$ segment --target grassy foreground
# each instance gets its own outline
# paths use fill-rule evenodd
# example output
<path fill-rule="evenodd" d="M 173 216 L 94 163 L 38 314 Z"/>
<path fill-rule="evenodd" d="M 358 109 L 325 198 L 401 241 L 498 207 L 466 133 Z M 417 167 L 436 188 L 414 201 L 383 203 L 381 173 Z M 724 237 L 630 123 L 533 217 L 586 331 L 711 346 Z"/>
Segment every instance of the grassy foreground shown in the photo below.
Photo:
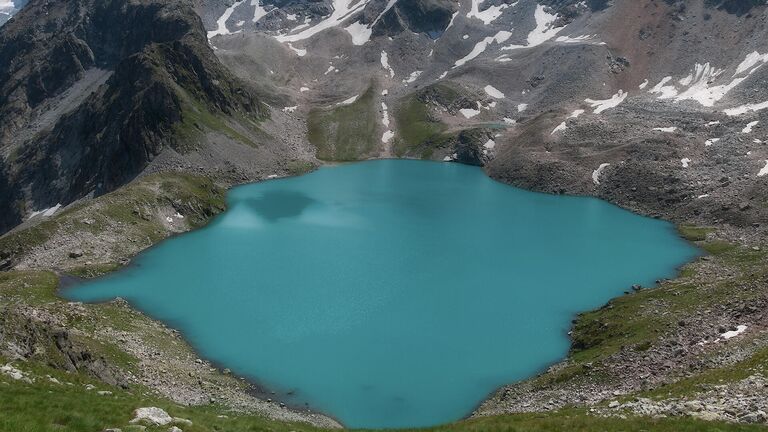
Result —
<path fill-rule="evenodd" d="M 317 431 L 322 430 L 304 424 L 279 422 L 252 415 L 238 415 L 218 406 L 183 407 L 163 399 L 147 395 L 141 387 L 125 390 L 109 386 L 76 373 L 67 373 L 35 363 L 14 363 L 32 378 L 32 383 L 0 375 L 0 431 L 29 432 L 59 431 L 66 432 L 92 432 L 117 427 L 124 431 L 141 430 L 129 425 L 133 410 L 138 407 L 155 406 L 165 409 L 171 416 L 191 420 L 192 426 L 185 422 L 173 423 L 186 432 L 223 431 L 237 432 L 242 431 Z M 621 431 L 698 432 L 755 431 L 766 430 L 761 426 L 706 422 L 687 418 L 608 418 L 591 415 L 582 409 L 571 409 L 545 414 L 521 414 L 474 419 L 422 430 L 429 431 L 470 431 L 474 432 L 491 431 Z M 149 432 L 167 431 L 170 425 L 159 427 L 146 427 Z"/>

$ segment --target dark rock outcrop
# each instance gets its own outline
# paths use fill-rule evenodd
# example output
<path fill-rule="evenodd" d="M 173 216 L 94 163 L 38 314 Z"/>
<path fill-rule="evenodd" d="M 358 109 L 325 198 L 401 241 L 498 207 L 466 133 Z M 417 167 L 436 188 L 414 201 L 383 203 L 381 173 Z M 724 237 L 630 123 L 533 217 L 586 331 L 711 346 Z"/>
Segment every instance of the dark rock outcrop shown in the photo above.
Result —
<path fill-rule="evenodd" d="M 34 0 L 0 31 L 0 115 L 4 120 L 0 126 L 0 147 L 13 146 L 0 182 L 0 205 L 7 207 L 23 198 L 10 195 L 10 190 L 27 189 L 25 200 L 38 208 L 70 202 L 90 193 L 99 194 L 113 190 L 133 178 L 166 147 L 181 148 L 188 136 L 184 129 L 202 129 L 195 119 L 236 115 L 256 119 L 264 117 L 264 110 L 256 97 L 240 83 L 221 65 L 208 45 L 204 28 L 191 3 L 185 0 L 82 0 L 54 3 L 42 0 Z M 108 81 L 75 107 L 63 111 L 55 122 L 22 142 L 15 138 L 21 131 L 35 129 L 35 123 L 51 102 L 67 91 L 93 67 L 114 71 Z M 18 223 L 22 208 L 0 221 L 0 234 Z M 16 188 L 3 188 L 4 183 Z"/>
<path fill-rule="evenodd" d="M 407 30 L 417 33 L 423 33 L 434 39 L 440 37 L 450 23 L 454 13 L 458 10 L 459 6 L 457 0 L 411 0 L 413 1 L 398 2 L 386 12 L 376 24 L 373 29 L 374 35 L 384 35 L 393 36 Z"/>

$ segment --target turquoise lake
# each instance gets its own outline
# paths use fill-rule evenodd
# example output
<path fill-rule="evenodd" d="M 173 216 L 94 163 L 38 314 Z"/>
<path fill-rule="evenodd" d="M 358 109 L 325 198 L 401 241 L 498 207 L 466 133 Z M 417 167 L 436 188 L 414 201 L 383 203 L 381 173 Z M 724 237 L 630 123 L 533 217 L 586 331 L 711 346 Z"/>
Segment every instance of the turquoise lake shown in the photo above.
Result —
<path fill-rule="evenodd" d="M 675 276 L 677 267 L 698 255 L 698 251 L 676 235 L 673 225 L 631 213 L 597 199 L 536 194 L 504 185 L 489 179 L 480 169 L 459 164 L 385 160 L 323 168 L 308 175 L 236 187 L 228 194 L 229 210 L 203 229 L 172 238 L 141 254 L 127 270 L 64 291 L 69 299 L 94 302 L 123 297 L 140 310 L 179 329 L 202 356 L 277 393 L 274 398 L 333 416 L 349 427 L 383 428 L 433 425 L 463 418 L 499 386 L 532 376 L 567 355 L 570 322 L 578 312 L 596 308 L 636 284 L 651 287 L 656 279 Z"/>

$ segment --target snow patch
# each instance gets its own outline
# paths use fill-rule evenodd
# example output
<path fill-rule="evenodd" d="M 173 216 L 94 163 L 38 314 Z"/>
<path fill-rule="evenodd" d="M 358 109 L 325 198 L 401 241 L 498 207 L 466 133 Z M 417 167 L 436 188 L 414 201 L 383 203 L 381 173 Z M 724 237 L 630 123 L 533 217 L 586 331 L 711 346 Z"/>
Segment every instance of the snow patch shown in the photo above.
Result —
<path fill-rule="evenodd" d="M 655 131 L 657 131 L 669 133 L 675 132 L 677 129 L 677 127 L 657 127 L 652 129 Z"/>
<path fill-rule="evenodd" d="M 297 33 L 276 36 L 276 39 L 281 42 L 295 42 L 309 38 L 327 29 L 339 26 L 341 24 L 355 13 L 361 10 L 367 5 L 369 0 L 333 0 L 333 13 L 318 23 Z"/>
<path fill-rule="evenodd" d="M 512 35 L 512 33 L 507 31 L 499 31 L 496 35 L 487 37 L 482 40 L 475 45 L 471 52 L 464 57 L 456 61 L 453 68 L 459 67 L 474 59 L 484 52 L 491 43 L 505 43 Z"/>
<path fill-rule="evenodd" d="M 527 110 L 528 106 L 528 104 L 524 103 L 520 103 L 522 104 L 518 104 L 517 108 L 518 112 L 522 112 Z"/>
<path fill-rule="evenodd" d="M 579 43 L 583 44 L 600 45 L 606 45 L 605 42 L 597 41 L 594 40 L 597 35 L 581 35 L 579 36 L 560 36 L 555 39 L 555 42 L 575 44 Z"/>
<path fill-rule="evenodd" d="M 371 25 L 371 28 L 380 20 L 382 16 L 388 12 L 397 2 L 399 0 L 388 0 L 388 2 L 384 9 L 382 11 L 373 22 Z"/>
<path fill-rule="evenodd" d="M 747 326 L 745 325 L 738 325 L 736 330 L 728 331 L 719 335 L 724 339 L 730 339 L 739 335 L 743 333 L 747 330 Z"/>
<path fill-rule="evenodd" d="M 553 135 L 559 132 L 563 131 L 567 129 L 567 125 L 565 121 L 564 121 L 558 125 L 551 133 L 551 135 Z"/>
<path fill-rule="evenodd" d="M 381 62 L 382 67 L 390 73 L 390 78 L 394 78 L 395 74 L 394 70 L 392 68 L 389 64 L 388 59 L 388 55 L 385 51 L 381 51 L 380 64 Z"/>
<path fill-rule="evenodd" d="M 36 216 L 41 215 L 44 217 L 50 217 L 54 215 L 60 208 L 61 210 L 62 205 L 60 203 L 56 205 L 55 206 L 37 211 L 33 211 L 30 215 L 29 217 L 30 219 Z"/>
<path fill-rule="evenodd" d="M 390 123 L 390 121 L 388 113 L 388 108 L 385 102 L 381 102 L 382 112 L 382 124 L 387 127 L 389 127 Z"/>
<path fill-rule="evenodd" d="M 711 107 L 722 99 L 734 88 L 740 84 L 751 74 L 768 62 L 768 54 L 764 55 L 754 52 L 747 55 L 745 59 L 738 65 L 730 81 L 715 85 L 726 70 L 714 67 L 708 62 L 702 64 L 696 63 L 690 74 L 677 82 L 686 89 L 679 90 L 674 84 L 666 85 L 673 79 L 667 76 L 649 92 L 659 94 L 658 99 L 672 99 L 676 102 L 687 100 L 695 101 L 704 106 Z M 746 108 L 741 107 L 730 110 L 734 113 L 728 115 L 739 115 L 751 109 L 745 106 Z M 768 103 L 762 109 L 768 108 Z"/>
<path fill-rule="evenodd" d="M 649 81 L 650 80 L 646 79 L 637 87 L 642 90 L 646 88 L 649 84 Z"/>
<path fill-rule="evenodd" d="M 484 144 L 484 148 L 490 150 L 494 149 L 496 145 L 495 141 L 491 139 L 490 139 Z"/>
<path fill-rule="evenodd" d="M 691 159 L 689 158 L 682 158 L 681 161 L 683 168 L 688 168 L 691 161 Z"/>
<path fill-rule="evenodd" d="M 370 40 L 372 33 L 372 28 L 358 22 L 355 22 L 345 28 L 346 31 L 351 35 L 353 44 L 356 45 L 363 45 Z"/>
<path fill-rule="evenodd" d="M 705 141 L 705 146 L 710 146 L 719 141 L 720 141 L 721 138 L 713 138 Z"/>
<path fill-rule="evenodd" d="M 663 78 L 660 82 L 648 92 L 654 94 L 659 94 L 658 99 L 668 99 L 677 96 L 678 92 L 674 86 L 666 86 L 667 83 L 672 80 L 672 76 L 668 76 Z"/>
<path fill-rule="evenodd" d="M 552 136 L 556 133 L 563 131 L 567 129 L 567 120 L 569 119 L 573 119 L 577 118 L 586 111 L 582 109 L 577 109 L 570 114 L 567 119 L 557 126 L 551 133 Z"/>
<path fill-rule="evenodd" d="M 759 171 L 757 175 L 758 177 L 762 177 L 768 175 L 768 160 L 766 160 L 765 163 L 766 163 L 764 167 Z"/>
<path fill-rule="evenodd" d="M 290 43 L 288 43 L 287 46 L 292 50 L 300 57 L 302 57 L 306 55 L 307 54 L 307 50 L 306 49 L 302 49 L 296 48 Z"/>
<path fill-rule="evenodd" d="M 355 95 L 337 104 L 338 105 L 349 105 L 353 103 L 358 99 L 359 95 Z"/>
<path fill-rule="evenodd" d="M 593 171 L 592 175 L 592 179 L 595 185 L 600 185 L 600 178 L 603 172 L 610 164 L 608 163 L 602 163 L 597 169 Z"/>
<path fill-rule="evenodd" d="M 301 92 L 305 92 L 311 90 L 307 87 L 302 87 L 298 90 Z"/>
<path fill-rule="evenodd" d="M 747 113 L 751 111 L 757 112 L 768 108 L 768 100 L 767 102 L 752 104 L 747 104 L 734 108 L 723 110 L 729 116 L 739 116 Z"/>
<path fill-rule="evenodd" d="M 623 90 L 619 90 L 618 93 L 614 94 L 610 99 L 602 100 L 585 99 L 585 102 L 589 104 L 594 109 L 594 113 L 598 114 L 609 109 L 614 108 L 620 104 L 625 100 L 628 95 Z"/>
<path fill-rule="evenodd" d="M 458 9 L 456 12 L 454 12 L 449 23 L 444 32 L 444 33 L 447 32 L 448 29 L 452 27 L 453 24 L 455 19 L 459 13 Z"/>
<path fill-rule="evenodd" d="M 394 132 L 390 131 L 392 130 L 388 130 L 383 133 L 381 140 L 384 143 L 388 143 L 394 136 Z"/>
<path fill-rule="evenodd" d="M 220 35 L 224 35 L 233 34 L 227 29 L 226 23 L 229 19 L 233 13 L 236 8 L 245 2 L 245 0 L 238 0 L 228 8 L 225 11 L 222 15 L 217 21 L 217 29 L 212 31 L 207 32 L 207 36 L 209 40 L 214 37 Z"/>
<path fill-rule="evenodd" d="M 284 112 L 289 113 L 293 113 L 297 110 L 298 106 L 292 106 L 288 107 L 285 107 L 281 110 Z"/>
<path fill-rule="evenodd" d="M 732 77 L 735 77 L 746 72 L 751 75 L 758 67 L 763 65 L 760 63 L 768 63 L 768 54 L 761 54 L 755 51 L 746 56 L 745 60 L 741 62 L 738 66 L 736 71 Z"/>
<path fill-rule="evenodd" d="M 467 18 L 476 18 L 482 21 L 484 25 L 488 25 L 502 15 L 504 9 L 515 6 L 518 3 L 516 2 L 511 5 L 505 4 L 491 6 L 483 11 L 479 11 L 479 6 L 485 0 L 472 0 L 471 10 L 467 14 Z"/>
<path fill-rule="evenodd" d="M 403 83 L 407 85 L 408 84 L 413 82 L 417 80 L 422 73 L 422 71 L 413 71 L 407 79 L 403 80 Z"/>
<path fill-rule="evenodd" d="M 263 17 L 267 15 L 268 13 L 260 4 L 259 0 L 251 0 L 251 6 L 255 7 L 254 15 L 252 19 L 252 22 L 256 23 L 257 22 Z"/>
<path fill-rule="evenodd" d="M 754 127 L 755 126 L 760 122 L 758 121 L 752 121 L 746 125 L 744 129 L 742 129 L 741 133 L 745 133 L 746 134 L 751 133 Z"/>
<path fill-rule="evenodd" d="M 478 108 L 477 110 L 473 109 L 464 108 L 459 110 L 462 115 L 466 118 L 469 119 L 474 117 L 478 115 L 481 112 Z"/>
<path fill-rule="evenodd" d="M 530 32 L 527 38 L 527 45 L 511 45 L 501 48 L 504 50 L 518 49 L 535 47 L 555 37 L 564 27 L 557 28 L 553 26 L 559 15 L 547 13 L 544 5 L 537 5 L 534 15 L 536 23 L 536 28 Z"/>
<path fill-rule="evenodd" d="M 497 99 L 503 99 L 505 96 L 503 92 L 502 92 L 490 85 L 486 85 L 483 90 L 490 96 Z"/>

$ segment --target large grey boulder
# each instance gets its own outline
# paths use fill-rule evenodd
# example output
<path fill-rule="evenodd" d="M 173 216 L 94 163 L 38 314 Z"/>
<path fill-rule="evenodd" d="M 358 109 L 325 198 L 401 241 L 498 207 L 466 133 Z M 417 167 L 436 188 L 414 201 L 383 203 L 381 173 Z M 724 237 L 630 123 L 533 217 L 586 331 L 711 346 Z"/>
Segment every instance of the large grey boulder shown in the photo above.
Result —
<path fill-rule="evenodd" d="M 167 412 L 160 408 L 154 407 L 145 407 L 136 409 L 133 413 L 134 419 L 129 422 L 134 423 L 145 422 L 154 425 L 161 426 L 169 424 L 173 422 L 173 419 Z"/>

